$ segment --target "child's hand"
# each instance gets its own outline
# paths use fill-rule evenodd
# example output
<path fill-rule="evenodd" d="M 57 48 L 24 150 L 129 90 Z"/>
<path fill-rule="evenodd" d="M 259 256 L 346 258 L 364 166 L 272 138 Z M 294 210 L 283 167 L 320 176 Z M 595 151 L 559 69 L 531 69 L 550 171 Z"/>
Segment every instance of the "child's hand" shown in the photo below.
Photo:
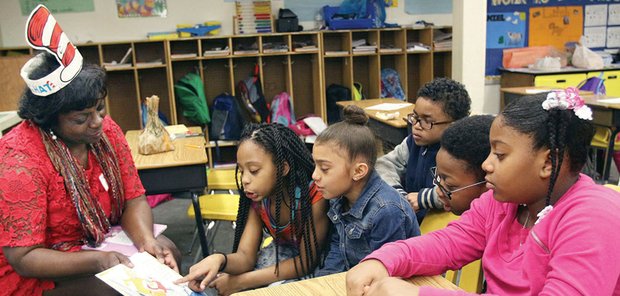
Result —
<path fill-rule="evenodd" d="M 418 192 L 407 193 L 407 199 L 410 204 L 415 212 L 417 212 L 420 208 L 419 209 L 418 198 Z"/>
<path fill-rule="evenodd" d="M 191 289 L 198 292 L 203 291 L 212 280 L 215 279 L 219 271 L 220 266 L 223 264 L 224 257 L 218 253 L 213 255 L 209 256 L 198 263 L 190 267 L 189 274 L 179 279 L 173 283 L 178 284 L 189 282 L 188 286 Z"/>
<path fill-rule="evenodd" d="M 171 250 L 159 242 L 155 239 L 151 239 L 140 248 L 140 253 L 145 251 L 157 258 L 159 262 L 166 265 L 177 272 L 179 272 L 178 266 L 176 261 Z"/>
<path fill-rule="evenodd" d="M 234 293 L 238 292 L 242 290 L 238 282 L 239 277 L 234 275 L 230 275 L 225 273 L 219 273 L 216 278 L 209 286 L 218 290 L 219 295 L 227 296 Z"/>
<path fill-rule="evenodd" d="M 365 295 L 365 290 L 379 280 L 389 277 L 389 275 L 384 265 L 379 260 L 367 260 L 357 265 L 347 272 L 346 279 L 347 295 L 352 296 L 358 296 Z"/>
<path fill-rule="evenodd" d="M 415 296 L 419 295 L 419 287 L 401 279 L 393 277 L 386 277 L 364 288 L 364 296 L 383 295 L 388 295 L 395 296 L 400 295 Z"/>

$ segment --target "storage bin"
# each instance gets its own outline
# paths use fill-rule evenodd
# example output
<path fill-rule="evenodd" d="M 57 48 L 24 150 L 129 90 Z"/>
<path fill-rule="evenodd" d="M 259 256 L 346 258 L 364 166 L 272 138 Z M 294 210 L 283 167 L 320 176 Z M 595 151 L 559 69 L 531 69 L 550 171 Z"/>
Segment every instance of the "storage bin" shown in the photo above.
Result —
<path fill-rule="evenodd" d="M 370 10 L 368 14 L 372 18 L 348 19 L 333 19 L 333 16 L 337 14 L 339 10 L 338 6 L 333 7 L 327 6 L 322 7 L 323 17 L 327 26 L 330 30 L 349 29 L 366 29 L 374 27 L 374 10 Z"/>

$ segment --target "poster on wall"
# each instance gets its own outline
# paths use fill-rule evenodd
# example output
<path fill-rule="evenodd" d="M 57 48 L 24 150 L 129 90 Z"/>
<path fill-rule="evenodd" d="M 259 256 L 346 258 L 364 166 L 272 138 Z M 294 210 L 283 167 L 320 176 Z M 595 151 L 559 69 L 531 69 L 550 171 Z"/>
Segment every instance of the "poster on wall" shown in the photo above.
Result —
<path fill-rule="evenodd" d="M 529 19 L 529 46 L 543 46 L 550 45 L 554 46 L 558 49 L 564 49 L 566 42 L 578 42 L 583 32 L 583 6 L 561 6 L 557 7 L 536 7 L 530 8 Z"/>
<path fill-rule="evenodd" d="M 94 11 L 94 0 L 19 0 L 22 15 L 28 16 L 35 7 L 40 4 L 44 4 L 52 13 L 81 12 L 90 12 Z"/>
<path fill-rule="evenodd" d="M 486 48 L 490 49 L 501 48 L 525 47 L 526 25 L 526 13 L 524 12 L 514 11 L 516 12 L 490 13 L 487 14 L 487 31 Z"/>
<path fill-rule="evenodd" d="M 131 17 L 150 17 L 154 16 L 161 17 L 166 17 L 167 13 L 167 7 L 166 0 L 116 0 L 118 16 L 122 18 Z"/>

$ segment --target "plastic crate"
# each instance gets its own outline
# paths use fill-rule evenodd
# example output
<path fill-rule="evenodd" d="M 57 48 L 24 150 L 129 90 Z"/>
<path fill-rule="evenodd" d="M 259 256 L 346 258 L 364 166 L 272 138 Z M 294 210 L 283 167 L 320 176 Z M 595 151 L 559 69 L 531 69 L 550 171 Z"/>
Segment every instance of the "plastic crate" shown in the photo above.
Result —
<path fill-rule="evenodd" d="M 366 29 L 374 27 L 374 18 L 348 19 L 332 19 L 334 15 L 338 14 L 339 8 L 338 6 L 333 7 L 327 6 L 322 7 L 323 17 L 327 26 L 330 30 L 349 29 Z"/>

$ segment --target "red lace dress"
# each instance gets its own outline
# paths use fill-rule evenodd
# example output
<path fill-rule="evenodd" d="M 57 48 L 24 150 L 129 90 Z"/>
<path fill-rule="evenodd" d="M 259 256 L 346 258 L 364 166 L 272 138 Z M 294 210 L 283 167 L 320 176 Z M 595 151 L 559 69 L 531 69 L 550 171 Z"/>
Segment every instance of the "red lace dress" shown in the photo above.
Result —
<path fill-rule="evenodd" d="M 55 169 L 47 154 L 36 125 L 29 121 L 24 121 L 0 140 L 0 247 L 19 247 L 41 244 L 48 248 L 61 242 L 82 241 L 83 235 L 74 204 L 66 193 L 63 179 Z M 126 200 L 138 197 L 145 193 L 137 172 L 122 130 L 111 118 L 105 117 L 103 124 L 103 129 L 118 157 Z M 0 295 L 41 295 L 44 290 L 52 289 L 54 285 L 53 281 L 22 277 L 15 272 L 0 249 Z M 88 159 L 88 167 L 85 171 L 93 195 L 97 196 L 104 212 L 110 217 L 110 197 L 98 178 L 103 174 L 94 154 L 90 151 Z M 79 251 L 81 247 L 74 247 L 68 251 Z"/>

